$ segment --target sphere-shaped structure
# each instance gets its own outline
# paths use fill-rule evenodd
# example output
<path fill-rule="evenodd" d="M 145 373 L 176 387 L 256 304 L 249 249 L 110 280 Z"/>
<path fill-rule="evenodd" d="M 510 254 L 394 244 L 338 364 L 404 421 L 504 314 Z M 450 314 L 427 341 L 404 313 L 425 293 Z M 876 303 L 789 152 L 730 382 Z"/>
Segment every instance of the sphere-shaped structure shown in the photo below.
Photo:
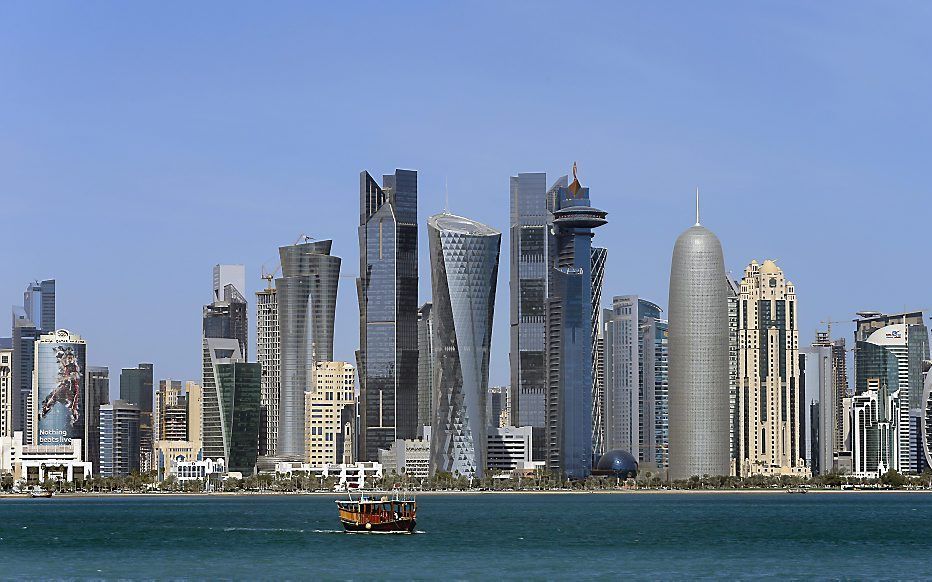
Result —
<path fill-rule="evenodd" d="M 712 232 L 697 224 L 680 235 L 675 244 L 671 267 L 669 305 L 669 469 L 671 479 L 684 479 L 694 475 L 728 475 L 730 471 L 727 284 L 721 243 Z"/>
<path fill-rule="evenodd" d="M 599 476 L 609 476 L 621 478 L 635 478 L 638 473 L 638 463 L 635 458 L 630 452 L 621 449 L 617 449 L 608 452 L 602 455 L 592 473 Z"/>

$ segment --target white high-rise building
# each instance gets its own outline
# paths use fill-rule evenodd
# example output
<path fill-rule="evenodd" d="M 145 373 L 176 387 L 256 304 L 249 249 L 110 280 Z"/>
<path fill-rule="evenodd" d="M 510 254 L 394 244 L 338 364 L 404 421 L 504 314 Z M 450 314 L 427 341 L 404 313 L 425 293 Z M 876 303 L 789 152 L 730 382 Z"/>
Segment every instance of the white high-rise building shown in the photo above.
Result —
<path fill-rule="evenodd" d="M 224 301 L 224 290 L 227 285 L 232 284 L 239 294 L 245 297 L 246 292 L 245 279 L 245 266 L 240 264 L 226 265 L 218 264 L 213 267 L 213 301 Z"/>
<path fill-rule="evenodd" d="M 804 422 L 805 396 L 801 388 L 799 362 L 797 303 L 794 285 L 787 280 L 782 270 L 771 260 L 765 260 L 762 265 L 752 260 L 740 282 L 738 340 L 739 346 L 738 373 L 739 383 L 736 398 L 737 427 L 735 448 L 739 475 L 806 475 Z"/>

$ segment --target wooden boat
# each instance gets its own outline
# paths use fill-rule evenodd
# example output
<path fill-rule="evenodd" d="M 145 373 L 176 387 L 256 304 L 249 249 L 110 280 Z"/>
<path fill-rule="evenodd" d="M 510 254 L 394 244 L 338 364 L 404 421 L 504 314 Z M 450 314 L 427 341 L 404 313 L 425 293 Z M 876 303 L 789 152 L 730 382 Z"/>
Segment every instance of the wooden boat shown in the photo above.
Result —
<path fill-rule="evenodd" d="M 416 522 L 416 501 L 413 497 L 409 497 L 405 494 L 396 492 L 392 497 L 385 495 L 373 496 L 362 493 L 357 500 L 350 495 L 350 500 L 337 500 L 341 522 L 346 532 L 359 533 L 413 533 Z"/>

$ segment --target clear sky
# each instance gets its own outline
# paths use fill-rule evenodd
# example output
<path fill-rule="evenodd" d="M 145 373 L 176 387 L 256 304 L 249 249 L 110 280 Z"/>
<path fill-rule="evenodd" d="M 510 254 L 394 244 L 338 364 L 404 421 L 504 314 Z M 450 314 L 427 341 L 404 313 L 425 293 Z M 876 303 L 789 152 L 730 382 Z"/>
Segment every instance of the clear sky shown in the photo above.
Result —
<path fill-rule="evenodd" d="M 932 4 L 924 2 L 653 2 L 557 3 L 512 1 L 483 3 L 385 2 L 168 2 L 5 2 L 0 5 L 0 305 L 18 304 L 29 279 L 53 277 L 58 280 L 58 322 L 89 340 L 89 364 L 120 368 L 153 361 L 158 378 L 199 379 L 201 306 L 211 298 L 211 267 L 218 262 L 246 263 L 254 337 L 254 291 L 262 287 L 260 267 L 277 265 L 277 248 L 304 234 L 333 240 L 345 274 L 357 274 L 358 173 L 365 168 L 377 176 L 401 167 L 420 171 L 420 222 L 444 207 L 444 180 L 448 181 L 451 210 L 504 231 L 490 382 L 508 383 L 508 177 L 518 172 L 547 171 L 548 181 L 569 172 L 574 160 L 595 205 L 608 211 L 610 223 L 598 230 L 597 243 L 610 249 L 603 297 L 632 292 L 666 305 L 670 259 L 675 237 L 693 223 L 693 189 L 701 185 L 703 222 L 723 240 L 727 268 L 738 275 L 751 259 L 775 258 L 798 288 L 802 343 L 808 343 L 821 319 L 842 320 L 835 328 L 849 338 L 854 311 L 932 308 L 928 262 L 932 137 Z M 335 357 L 352 361 L 358 338 L 355 283 L 346 277 L 339 293 Z M 421 299 L 431 295 L 426 235 L 421 229 Z"/>

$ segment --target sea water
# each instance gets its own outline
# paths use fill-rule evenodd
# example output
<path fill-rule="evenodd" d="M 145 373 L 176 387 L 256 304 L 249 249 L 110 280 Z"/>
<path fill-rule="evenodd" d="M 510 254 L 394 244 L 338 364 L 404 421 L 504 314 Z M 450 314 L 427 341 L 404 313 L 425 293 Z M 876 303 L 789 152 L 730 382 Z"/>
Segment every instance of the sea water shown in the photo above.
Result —
<path fill-rule="evenodd" d="M 303 495 L 60 497 L 49 499 L 0 499 L 0 578 L 71 578 L 400 579 L 516 579 L 631 578 L 654 579 L 766 577 L 818 578 L 932 578 L 932 493 L 850 493 L 830 494 L 742 493 L 644 494 L 481 494 L 423 495 L 418 498 L 417 535 L 343 534 L 333 496 Z"/>

